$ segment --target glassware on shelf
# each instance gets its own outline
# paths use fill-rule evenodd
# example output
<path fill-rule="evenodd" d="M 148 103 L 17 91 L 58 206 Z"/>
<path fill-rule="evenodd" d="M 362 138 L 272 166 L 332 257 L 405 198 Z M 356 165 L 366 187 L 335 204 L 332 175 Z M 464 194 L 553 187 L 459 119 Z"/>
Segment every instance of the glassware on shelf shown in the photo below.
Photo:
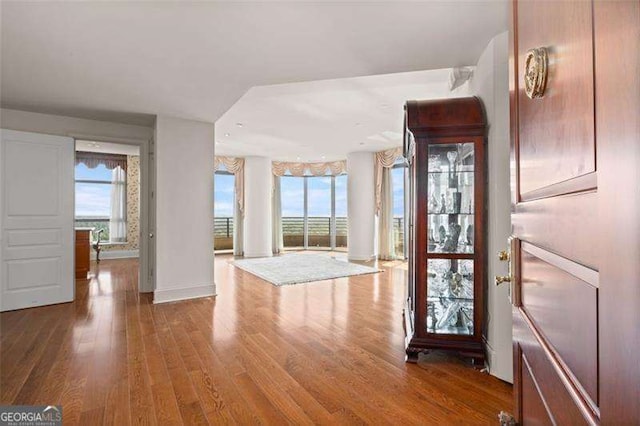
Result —
<path fill-rule="evenodd" d="M 440 172 L 441 170 L 441 165 L 440 156 L 438 155 L 431 155 L 429 156 L 428 165 L 428 171 L 436 172 Z"/>
<path fill-rule="evenodd" d="M 428 275 L 427 314 L 426 322 L 427 332 L 439 334 L 455 334 L 470 335 L 474 333 L 473 320 L 473 260 L 465 259 L 461 260 L 451 259 L 428 259 Z"/>

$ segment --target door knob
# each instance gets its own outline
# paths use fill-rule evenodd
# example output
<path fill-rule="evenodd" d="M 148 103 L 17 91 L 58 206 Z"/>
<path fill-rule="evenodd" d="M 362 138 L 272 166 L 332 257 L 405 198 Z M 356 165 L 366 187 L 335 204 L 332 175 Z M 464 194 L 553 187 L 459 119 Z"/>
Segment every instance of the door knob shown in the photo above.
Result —
<path fill-rule="evenodd" d="M 496 275 L 495 278 L 496 285 L 503 284 L 501 283 L 507 282 L 511 282 L 511 277 L 509 276 L 504 276 Z"/>
<path fill-rule="evenodd" d="M 511 255 L 510 250 L 503 250 L 498 252 L 498 260 L 508 262 L 508 275 L 496 275 L 495 280 L 496 286 L 506 282 L 511 282 L 513 274 L 512 275 Z M 512 244 L 513 238 L 509 238 L 510 247 Z"/>

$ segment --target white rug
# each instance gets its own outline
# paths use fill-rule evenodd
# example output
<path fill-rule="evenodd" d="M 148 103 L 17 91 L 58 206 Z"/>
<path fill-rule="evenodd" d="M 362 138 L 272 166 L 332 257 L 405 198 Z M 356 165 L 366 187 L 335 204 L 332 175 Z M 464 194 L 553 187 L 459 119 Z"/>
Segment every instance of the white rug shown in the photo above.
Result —
<path fill-rule="evenodd" d="M 286 255 L 263 258 L 245 259 L 232 262 L 233 265 L 278 286 L 326 280 L 336 278 L 380 272 L 378 269 L 337 259 L 328 255 L 316 254 L 284 254 Z"/>

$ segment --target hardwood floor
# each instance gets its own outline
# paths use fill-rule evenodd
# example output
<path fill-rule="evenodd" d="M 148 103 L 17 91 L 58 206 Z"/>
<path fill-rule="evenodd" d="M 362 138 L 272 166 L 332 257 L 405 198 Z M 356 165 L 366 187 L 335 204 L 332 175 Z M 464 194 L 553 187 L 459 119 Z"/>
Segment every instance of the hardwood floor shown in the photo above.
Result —
<path fill-rule="evenodd" d="M 256 424 L 496 424 L 498 411 L 512 409 L 511 386 L 492 377 L 441 357 L 425 368 L 404 362 L 402 317 L 401 312 L 405 270 L 387 263 L 383 273 L 278 288 L 228 264 L 231 256 L 216 256 L 217 297 L 153 306 L 150 295 L 137 294 L 137 260 L 103 260 L 96 279 L 77 281 L 77 302 L 1 314 L 1 404 L 63 404 L 64 424 Z"/>

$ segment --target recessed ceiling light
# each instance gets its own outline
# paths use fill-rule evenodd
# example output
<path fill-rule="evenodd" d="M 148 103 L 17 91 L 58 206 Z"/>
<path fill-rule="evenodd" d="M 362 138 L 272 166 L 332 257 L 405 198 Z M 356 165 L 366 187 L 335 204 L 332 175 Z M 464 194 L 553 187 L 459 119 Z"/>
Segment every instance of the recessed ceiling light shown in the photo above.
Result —
<path fill-rule="evenodd" d="M 360 142 L 362 143 L 359 143 L 359 145 L 364 145 L 364 142 Z"/>
<path fill-rule="evenodd" d="M 215 145 L 219 145 L 221 143 L 219 141 L 215 141 Z"/>
<path fill-rule="evenodd" d="M 224 135 L 225 137 L 229 137 L 230 135 L 230 133 L 225 133 Z"/>
<path fill-rule="evenodd" d="M 327 157 L 325 156 L 320 157 L 323 159 L 324 159 Z"/>
<path fill-rule="evenodd" d="M 243 125 L 243 123 L 239 122 L 237 123 L 236 124 L 237 127 L 242 127 Z"/>
<path fill-rule="evenodd" d="M 358 122 L 354 124 L 356 125 L 354 126 L 359 126 L 362 124 Z"/>
<path fill-rule="evenodd" d="M 297 158 L 296 156 L 297 160 L 299 160 L 302 158 L 298 156 Z"/>

